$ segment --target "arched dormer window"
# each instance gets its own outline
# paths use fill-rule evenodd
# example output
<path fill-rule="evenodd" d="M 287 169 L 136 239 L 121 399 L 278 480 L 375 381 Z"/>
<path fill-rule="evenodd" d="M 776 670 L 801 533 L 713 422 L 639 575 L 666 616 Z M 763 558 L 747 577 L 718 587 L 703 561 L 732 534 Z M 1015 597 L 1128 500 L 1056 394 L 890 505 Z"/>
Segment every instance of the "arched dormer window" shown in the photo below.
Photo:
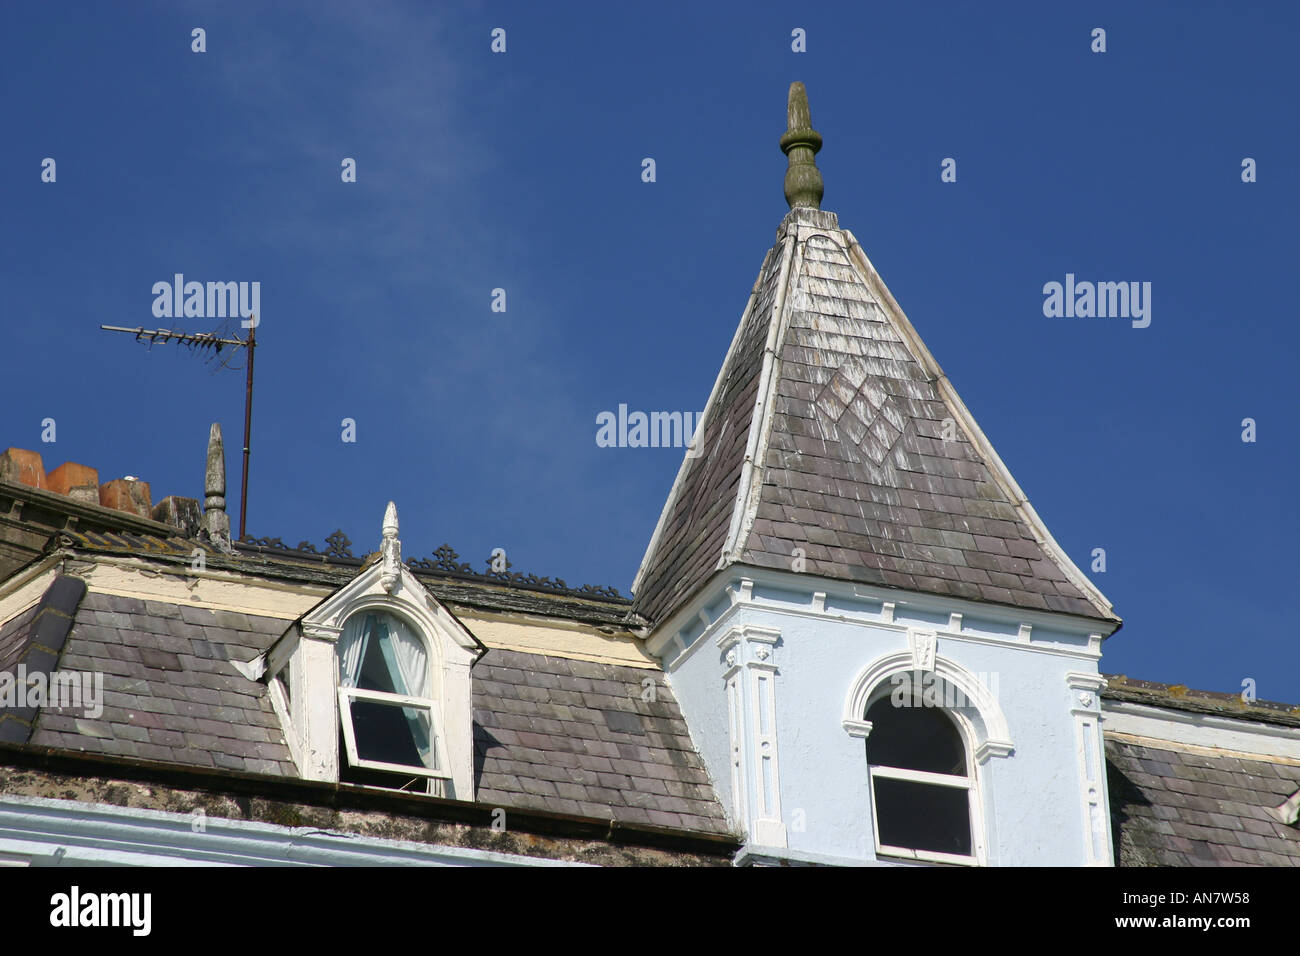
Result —
<path fill-rule="evenodd" d="M 390 501 L 384 515 L 380 552 L 367 561 L 355 578 L 308 611 L 256 664 L 269 686 L 269 696 L 282 722 L 291 753 L 304 778 L 427 793 L 448 799 L 471 800 L 474 793 L 474 767 L 471 668 L 485 649 L 453 614 L 430 593 L 402 562 L 396 508 Z"/>
<path fill-rule="evenodd" d="M 961 733 L 955 721 L 939 707 L 901 703 L 899 694 L 885 693 L 866 709 L 865 720 L 872 726 L 866 744 L 872 799 L 873 821 L 878 854 L 946 862 L 977 863 L 973 833 L 974 769 Z"/>
<path fill-rule="evenodd" d="M 354 614 L 346 620 L 337 648 L 339 709 L 341 729 L 340 779 L 349 782 L 429 792 L 429 781 L 451 779 L 441 756 L 439 703 L 434 697 L 429 648 L 416 629 L 396 615 L 377 609 L 367 609 Z"/>

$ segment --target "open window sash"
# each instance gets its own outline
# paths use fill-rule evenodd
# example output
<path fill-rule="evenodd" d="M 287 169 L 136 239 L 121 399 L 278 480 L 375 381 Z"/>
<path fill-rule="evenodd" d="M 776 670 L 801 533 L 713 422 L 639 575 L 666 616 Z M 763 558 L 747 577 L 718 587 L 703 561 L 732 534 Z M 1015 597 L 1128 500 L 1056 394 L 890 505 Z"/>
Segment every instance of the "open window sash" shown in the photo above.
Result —
<path fill-rule="evenodd" d="M 868 765 L 872 794 L 873 830 L 876 836 L 876 852 L 881 855 L 911 859 L 922 861 L 963 865 L 978 865 L 978 860 L 973 851 L 970 855 L 949 853 L 928 849 L 890 845 L 881 840 L 882 832 L 879 817 L 879 799 L 877 793 L 877 781 L 902 781 L 963 791 L 965 795 L 967 827 L 972 825 L 970 800 L 973 788 L 970 777 L 882 766 Z"/>
<path fill-rule="evenodd" d="M 437 737 L 433 702 L 423 698 L 368 690 L 352 687 L 340 687 L 338 693 L 344 742 L 349 764 L 356 767 L 421 776 L 450 782 L 452 775 L 438 766 L 437 749 L 433 744 Z M 352 707 L 355 700 L 402 708 L 409 723 L 419 723 L 426 743 L 423 749 L 418 748 L 424 765 L 398 763 L 369 759 L 360 753 L 353 723 Z"/>

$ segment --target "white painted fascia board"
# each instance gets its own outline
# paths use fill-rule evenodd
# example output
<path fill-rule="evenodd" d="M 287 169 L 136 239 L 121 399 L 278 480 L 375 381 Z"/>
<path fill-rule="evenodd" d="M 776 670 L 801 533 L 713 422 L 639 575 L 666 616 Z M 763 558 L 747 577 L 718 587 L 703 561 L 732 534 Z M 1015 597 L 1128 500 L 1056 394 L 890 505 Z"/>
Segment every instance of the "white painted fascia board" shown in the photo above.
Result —
<path fill-rule="evenodd" d="M 308 827 L 294 828 L 259 822 L 33 797 L 0 795 L 0 852 L 36 857 L 39 862 L 104 863 L 123 865 L 278 865 L 573 866 L 588 865 L 460 847 L 439 846 Z"/>
<path fill-rule="evenodd" d="M 1103 735 L 1142 738 L 1153 746 L 1164 744 L 1169 748 L 1196 747 L 1219 752 L 1228 751 L 1250 758 L 1260 759 L 1281 758 L 1300 767 L 1300 728 L 1259 722 L 1244 718 L 1196 713 L 1103 698 L 1101 713 Z"/>
<path fill-rule="evenodd" d="M 909 610 L 930 614 L 948 616 L 954 611 L 963 615 L 963 627 L 969 626 L 970 619 L 981 618 L 1012 626 L 1023 623 L 1042 629 L 1053 629 L 1080 637 L 1086 637 L 1105 629 L 1107 622 L 1061 612 L 1014 608 L 1010 606 L 973 601 L 968 599 L 859 583 L 784 570 L 737 564 L 730 569 L 737 577 L 750 577 L 757 584 L 782 590 L 812 593 L 823 590 L 831 601 L 836 598 L 893 604 L 895 617 L 901 617 Z M 929 625 L 943 630 L 943 625 Z"/>
<path fill-rule="evenodd" d="M 1026 644 L 1014 638 L 972 634 L 968 631 L 959 633 L 932 627 L 937 637 L 947 643 L 959 643 L 975 646 L 1007 648 L 1072 661 L 1084 666 L 1097 663 L 1099 655 L 1089 650 L 1072 649 L 1044 642 Z M 716 646 L 722 649 L 723 633 L 737 628 L 732 621 L 746 605 L 732 603 L 690 644 L 679 652 L 664 669 L 666 673 L 674 673 L 705 646 Z M 820 612 L 794 607 L 775 608 L 780 615 L 819 621 L 843 621 L 893 632 L 904 637 L 912 625 L 901 622 L 851 617 L 841 614 Z M 674 641 L 675 631 L 656 636 L 661 650 Z M 710 636 L 716 636 L 716 642 L 710 642 Z"/>
<path fill-rule="evenodd" d="M 289 661 L 301 640 L 302 636 L 302 626 L 293 626 L 270 648 L 251 663 L 261 662 L 259 679 L 263 676 L 269 683 Z"/>
<path fill-rule="evenodd" d="M 716 572 L 666 623 L 654 628 L 646 639 L 645 651 L 658 659 L 686 624 L 697 619 L 703 608 L 718 601 L 726 583 L 746 578 L 763 586 L 810 595 L 809 608 L 771 604 L 787 614 L 825 619 L 843 619 L 906 630 L 906 625 L 836 612 L 812 611 L 811 594 L 825 593 L 828 600 L 844 599 L 891 605 L 894 616 L 903 617 L 909 609 L 918 613 L 951 615 L 954 611 L 963 615 L 963 632 L 953 632 L 940 625 L 930 625 L 941 637 L 978 642 L 1012 645 L 1028 649 L 1094 660 L 1100 656 L 1100 633 L 1106 630 L 1106 622 L 1060 612 L 1021 609 L 880 586 L 866 585 L 808 574 L 734 563 Z M 1012 626 L 1024 625 L 1089 638 L 1088 649 L 1071 650 L 1043 642 L 1027 643 L 1012 635 L 999 639 L 974 635 L 965 629 L 975 617 Z M 709 627 L 714 627 L 735 608 L 751 602 L 733 602 Z"/>
<path fill-rule="evenodd" d="M 780 365 L 779 351 L 788 322 L 787 293 L 799 243 L 797 229 L 789 229 L 781 241 L 784 245 L 772 315 L 768 317 L 768 333 L 765 341 L 759 380 L 755 392 L 755 405 L 752 412 L 744 459 L 728 533 L 720 553 L 717 567 L 721 568 L 737 559 L 742 549 L 746 530 L 752 525 L 761 494 L 764 465 L 763 459 L 768 445 L 774 392 L 778 382 Z"/>
<path fill-rule="evenodd" d="M 704 408 L 704 419 L 696 422 L 696 434 L 702 443 L 709 423 L 709 416 L 716 412 L 715 403 L 731 359 L 738 346 L 743 331 L 756 305 L 763 276 L 763 270 L 761 266 L 739 322 Z M 688 448 L 666 500 L 634 579 L 631 589 L 633 595 L 637 594 L 645 573 L 655 552 L 668 517 L 678 497 L 692 458 Z"/>
<path fill-rule="evenodd" d="M 994 478 L 1002 487 L 1029 528 L 1035 533 L 1038 543 L 1101 612 L 1115 619 L 1110 634 L 1122 623 L 1114 614 L 1112 605 L 1100 590 L 1086 577 L 1054 539 L 983 432 L 877 272 L 862 247 L 849 230 L 842 230 L 849 243 L 850 256 L 868 287 L 877 298 L 895 329 L 908 345 L 914 356 L 933 380 L 941 395 L 957 416 L 973 445 L 986 460 Z"/>
<path fill-rule="evenodd" d="M 303 753 L 303 745 L 299 737 L 299 729 L 295 726 L 291 716 L 289 702 L 285 698 L 280 686 L 275 680 L 269 680 L 268 694 L 274 711 L 280 721 L 281 729 L 296 770 L 301 775 L 306 764 Z"/>
<path fill-rule="evenodd" d="M 301 626 L 305 631 L 315 628 L 340 629 L 345 618 L 361 607 L 372 605 L 391 609 L 412 618 L 420 625 L 436 625 L 464 649 L 477 655 L 483 647 L 455 616 L 448 611 L 409 570 L 405 564 L 399 565 L 399 585 L 391 591 L 383 587 L 384 568 L 382 562 L 375 561 L 354 578 L 301 617 Z"/>

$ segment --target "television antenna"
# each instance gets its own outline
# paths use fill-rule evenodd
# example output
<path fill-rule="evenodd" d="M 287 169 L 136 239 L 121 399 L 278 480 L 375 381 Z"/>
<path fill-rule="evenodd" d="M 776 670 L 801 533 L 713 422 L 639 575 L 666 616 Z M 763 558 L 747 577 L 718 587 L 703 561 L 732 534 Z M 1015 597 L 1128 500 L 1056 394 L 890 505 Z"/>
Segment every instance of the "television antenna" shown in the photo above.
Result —
<path fill-rule="evenodd" d="M 258 321 L 256 316 L 249 316 L 246 338 L 239 339 L 235 317 L 228 321 L 213 332 L 195 333 L 160 328 L 152 330 L 141 327 L 133 328 L 101 325 L 102 330 L 134 334 L 137 341 L 147 341 L 151 349 L 156 344 L 174 343 L 188 347 L 191 351 L 208 354 L 208 363 L 217 362 L 214 372 L 223 368 L 238 369 L 233 362 L 241 354 L 247 355 L 241 494 L 239 528 L 239 538 L 244 539 L 246 528 L 248 479 L 251 437 L 251 417 L 253 390 L 254 358 L 256 345 L 255 332 Z"/>

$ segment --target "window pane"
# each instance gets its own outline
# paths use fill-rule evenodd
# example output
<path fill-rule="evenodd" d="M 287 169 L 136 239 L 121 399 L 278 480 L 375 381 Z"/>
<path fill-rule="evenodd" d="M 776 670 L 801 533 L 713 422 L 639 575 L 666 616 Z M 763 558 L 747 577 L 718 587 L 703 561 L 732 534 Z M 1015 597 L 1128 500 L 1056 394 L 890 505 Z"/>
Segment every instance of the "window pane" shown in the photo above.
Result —
<path fill-rule="evenodd" d="M 880 844 L 897 847 L 967 856 L 972 854 L 969 810 L 969 790 L 879 777 L 873 777 Z"/>
<path fill-rule="evenodd" d="M 380 649 L 380 641 L 377 634 L 373 631 L 365 647 L 365 656 L 362 662 L 360 674 L 357 679 L 356 686 L 362 689 L 379 691 L 389 693 L 397 693 L 396 687 L 388 666 Z"/>
<path fill-rule="evenodd" d="M 873 765 L 965 776 L 967 772 L 964 746 L 956 725 L 940 708 L 921 706 L 897 706 L 894 694 L 881 698 L 868 708 L 865 719 L 873 725 L 866 744 L 869 763 Z M 911 704 L 914 698 L 907 696 L 903 700 Z"/>
<path fill-rule="evenodd" d="M 435 769 L 429 713 L 422 708 L 394 705 L 361 699 L 353 699 L 350 707 L 358 757 L 362 759 Z"/>

